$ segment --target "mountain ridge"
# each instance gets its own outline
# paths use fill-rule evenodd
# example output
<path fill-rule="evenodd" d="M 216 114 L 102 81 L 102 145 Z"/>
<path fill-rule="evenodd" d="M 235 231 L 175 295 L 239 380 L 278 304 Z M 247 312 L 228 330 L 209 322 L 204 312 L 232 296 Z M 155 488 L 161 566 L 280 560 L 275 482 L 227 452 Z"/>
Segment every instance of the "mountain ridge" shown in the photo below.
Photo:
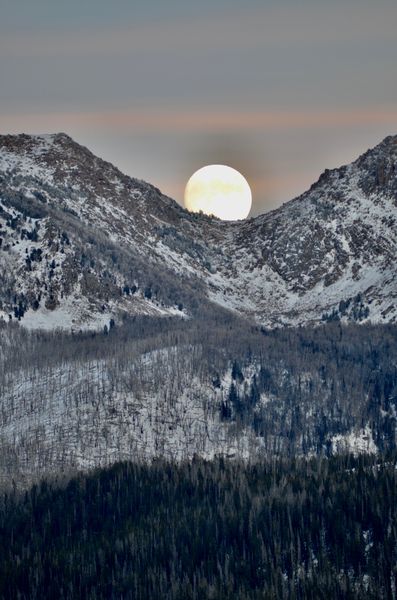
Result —
<path fill-rule="evenodd" d="M 192 304 L 204 304 L 236 312 L 266 326 L 313 324 L 329 319 L 381 322 L 395 322 L 397 315 L 394 258 L 397 250 L 397 231 L 395 213 L 397 194 L 397 136 L 390 136 L 349 165 L 325 171 L 307 192 L 272 211 L 244 221 L 228 223 L 215 218 L 190 213 L 150 184 L 124 175 L 110 163 L 96 157 L 64 133 L 33 136 L 0 136 L 0 198 L 3 209 L 11 209 L 14 219 L 27 213 L 47 230 L 27 247 L 16 239 L 24 227 L 17 223 L 15 236 L 3 223 L 3 230 L 11 239 L 9 261 L 2 256 L 6 271 L 13 260 L 20 275 L 2 302 L 3 319 L 13 313 L 23 324 L 34 328 L 54 324 L 68 328 L 102 327 L 125 314 L 156 314 L 188 316 L 192 314 Z M 38 261 L 22 261 L 18 247 L 23 253 L 41 250 L 47 254 L 48 264 L 40 273 L 40 285 L 31 281 Z M 43 245 L 43 239 L 52 239 L 53 248 L 63 248 L 62 256 Z M 117 268 L 105 254 L 125 255 L 125 259 L 116 258 Z M 10 298 L 21 293 L 29 298 L 13 304 Z M 84 255 L 100 265 L 81 264 Z M 154 283 L 163 273 L 167 282 L 159 286 Z M 101 255 L 93 241 L 100 237 Z M 46 297 L 47 308 L 43 309 L 40 296 Z M 67 308 L 74 293 L 74 309 Z M 65 232 L 70 244 L 61 243 Z M 51 271 L 53 261 L 60 266 Z M 130 269 L 117 263 L 128 262 Z M 72 235 L 79 228 L 80 238 Z"/>

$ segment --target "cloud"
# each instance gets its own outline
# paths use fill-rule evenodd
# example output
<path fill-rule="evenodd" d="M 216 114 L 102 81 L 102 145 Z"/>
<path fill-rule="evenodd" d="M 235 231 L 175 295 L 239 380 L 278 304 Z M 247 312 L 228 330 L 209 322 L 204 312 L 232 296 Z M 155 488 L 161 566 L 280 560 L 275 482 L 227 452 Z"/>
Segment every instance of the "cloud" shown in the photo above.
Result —
<path fill-rule="evenodd" d="M 323 2 L 281 3 L 270 3 L 260 8 L 246 8 L 242 10 L 227 10 L 227 6 L 215 14 L 208 10 L 193 18 L 183 18 L 163 19 L 159 22 L 134 22 L 128 14 L 125 23 L 110 26 L 82 27 L 72 21 L 64 31 L 37 27 L 32 31 L 2 31 L 0 37 L 0 57 L 5 58 L 40 58 L 103 56 L 136 54 L 155 54 L 161 51 L 168 53 L 186 51 L 195 54 L 205 54 L 209 51 L 220 49 L 260 49 L 289 48 L 292 53 L 295 47 L 336 46 L 340 44 L 352 45 L 362 42 L 369 46 L 375 42 L 379 43 L 394 42 L 397 19 L 397 10 L 394 4 L 383 1 L 375 4 L 363 0 L 358 11 L 356 1 L 348 0 L 338 9 L 334 3 L 328 5 Z"/>
<path fill-rule="evenodd" d="M 124 134 L 137 132 L 150 134 L 181 133 L 200 133 L 268 131 L 323 129 L 346 126 L 351 127 L 397 123 L 397 107 L 371 107 L 358 109 L 322 110 L 215 110 L 207 109 L 199 110 L 119 110 L 75 112 L 57 112 L 41 114 L 27 113 L 0 115 L 0 130 L 10 132 L 56 131 L 78 127 L 82 130 L 94 130 L 98 129 L 116 131 Z"/>

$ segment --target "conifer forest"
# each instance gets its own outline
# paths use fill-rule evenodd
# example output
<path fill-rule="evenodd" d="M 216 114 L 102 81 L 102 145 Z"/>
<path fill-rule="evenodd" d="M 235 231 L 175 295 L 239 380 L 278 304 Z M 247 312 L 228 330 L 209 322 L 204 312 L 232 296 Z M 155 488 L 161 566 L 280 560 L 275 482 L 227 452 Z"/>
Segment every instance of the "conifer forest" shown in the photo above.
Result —
<path fill-rule="evenodd" d="M 371 600 L 395 598 L 397 581 L 396 563 L 397 539 L 397 488 L 396 453 L 390 453 L 381 458 L 346 455 L 329 458 L 281 459 L 248 465 L 219 458 L 211 462 L 198 459 L 176 465 L 157 460 L 150 464 L 119 463 L 110 468 L 64 481 L 43 482 L 22 493 L 10 492 L 2 496 L 0 512 L 0 596 L 8 599 L 93 598 L 148 600 L 196 600 L 328 599 Z"/>

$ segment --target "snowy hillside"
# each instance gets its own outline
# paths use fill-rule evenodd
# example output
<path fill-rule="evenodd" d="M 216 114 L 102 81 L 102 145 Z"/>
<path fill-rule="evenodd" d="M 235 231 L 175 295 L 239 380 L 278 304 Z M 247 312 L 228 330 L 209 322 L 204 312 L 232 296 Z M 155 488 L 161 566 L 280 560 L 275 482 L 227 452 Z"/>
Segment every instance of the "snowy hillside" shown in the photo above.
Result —
<path fill-rule="evenodd" d="M 190 459 L 195 455 L 208 459 L 221 455 L 229 458 L 254 459 L 258 457 L 327 454 L 346 451 L 376 453 L 395 448 L 397 426 L 397 327 L 369 327 L 365 324 L 345 327 L 331 323 L 316 328 L 261 331 L 232 320 L 190 323 L 181 319 L 176 328 L 174 320 L 159 318 L 134 319 L 120 328 L 115 327 L 107 334 L 35 333 L 14 325 L 1 325 L 0 333 L 0 485 L 27 483 L 46 474 L 58 474 L 112 464 L 121 460 L 148 461 L 160 457 L 175 461 Z"/>
<path fill-rule="evenodd" d="M 210 305 L 230 309 L 268 326 L 280 324 L 305 324 L 337 319 L 379 323 L 395 322 L 397 317 L 396 253 L 397 249 L 397 137 L 389 137 L 349 166 L 324 173 L 308 192 L 272 212 L 246 221 L 231 223 L 200 215 L 190 214 L 149 184 L 123 175 L 118 169 L 96 157 L 64 134 L 42 136 L 0 136 L 0 313 L 5 320 L 17 319 L 28 328 L 102 329 L 126 315 L 142 314 L 187 317 Z"/>

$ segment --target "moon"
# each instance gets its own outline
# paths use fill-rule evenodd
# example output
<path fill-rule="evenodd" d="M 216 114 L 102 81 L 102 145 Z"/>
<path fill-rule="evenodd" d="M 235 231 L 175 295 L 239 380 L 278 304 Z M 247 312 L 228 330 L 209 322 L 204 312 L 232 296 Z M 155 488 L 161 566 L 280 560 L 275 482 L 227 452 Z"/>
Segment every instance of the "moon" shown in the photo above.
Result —
<path fill-rule="evenodd" d="M 185 207 L 192 212 L 202 212 L 208 215 L 213 215 L 223 220 L 231 221 L 245 219 L 249 214 L 252 203 L 252 196 L 250 187 L 247 181 L 241 173 L 235 169 L 226 165 L 214 164 L 202 167 L 193 174 L 188 181 L 185 189 L 184 200 Z"/>

